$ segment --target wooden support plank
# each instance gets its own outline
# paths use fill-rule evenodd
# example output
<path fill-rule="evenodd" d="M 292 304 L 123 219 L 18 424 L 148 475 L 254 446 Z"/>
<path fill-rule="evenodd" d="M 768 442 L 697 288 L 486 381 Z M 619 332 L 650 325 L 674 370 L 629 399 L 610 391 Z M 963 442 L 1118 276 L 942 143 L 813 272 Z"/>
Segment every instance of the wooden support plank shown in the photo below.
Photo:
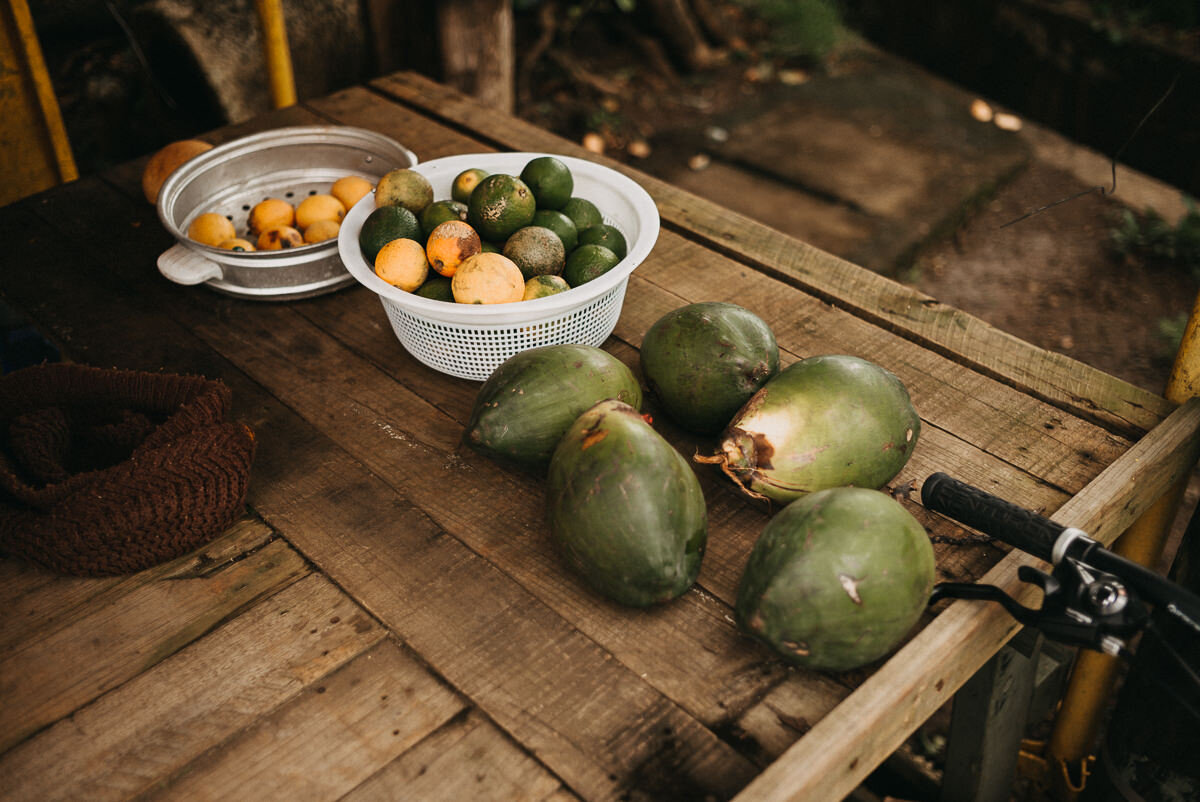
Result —
<path fill-rule="evenodd" d="M 591 159 L 635 177 L 655 198 L 665 225 L 756 268 L 942 353 L 951 354 L 968 366 L 1032 393 L 1061 408 L 1105 426 L 1124 436 L 1136 436 L 1152 427 L 1170 412 L 1173 406 L 1164 399 L 1069 358 L 1036 347 L 923 294 L 781 234 L 756 221 L 685 192 L 603 156 L 599 156 L 527 122 L 480 108 L 466 97 L 414 73 L 398 73 L 375 80 L 370 86 L 390 97 L 420 109 L 425 113 L 486 134 L 492 148 L 554 152 Z"/>
<path fill-rule="evenodd" d="M 1011 796 L 1020 744 L 1025 732 L 1041 649 L 1042 634 L 1026 629 L 998 651 L 955 695 L 940 800 L 944 802 L 1008 802 Z"/>
<path fill-rule="evenodd" d="M 997 605 L 957 600 L 879 670 L 739 794 L 740 800 L 794 800 L 841 799 L 860 782 L 867 770 L 897 749 L 910 731 L 934 712 L 1020 627 Z M 1200 452 L 1200 399 L 1194 399 L 1177 410 L 1052 516 L 1056 521 L 1088 531 L 1104 544 L 1112 541 L 1177 478 L 1192 469 Z M 1037 592 L 1017 579 L 1017 567 L 1028 564 L 1046 568 L 1042 562 L 1015 550 L 983 578 L 1028 605 Z M 906 715 L 897 718 L 884 715 L 888 709 L 903 709 Z"/>
<path fill-rule="evenodd" d="M 484 802 L 519 799 L 531 802 L 577 799 L 560 781 L 513 743 L 478 711 L 472 711 L 467 715 L 452 721 L 345 796 L 342 802 L 388 802 L 401 798 L 414 799 L 470 800 Z"/>
<path fill-rule="evenodd" d="M 385 631 L 346 596 L 319 575 L 310 575 L 221 626 L 214 632 L 0 756 L 0 785 L 13 800 L 78 799 L 125 799 L 146 791 L 181 770 L 185 765 L 302 692 L 305 688 L 382 639 Z"/>
<path fill-rule="evenodd" d="M 0 700 L 21 700 L 21 704 L 0 704 L 0 750 L 8 749 L 30 735 L 134 677 L 207 632 L 218 623 L 309 572 L 304 560 L 283 542 L 275 541 L 247 557 L 212 573 L 189 577 L 159 576 L 104 604 L 88 605 L 79 617 L 47 632 L 34 633 L 0 659 Z"/>
<path fill-rule="evenodd" d="M 370 778 L 465 708 L 463 701 L 394 643 L 386 639 L 327 676 L 309 684 L 293 700 L 262 717 L 249 727 L 181 769 L 173 779 L 141 798 L 146 799 L 213 800 L 252 799 L 337 800 Z M 468 770 L 469 766 L 450 767 L 450 773 Z"/>

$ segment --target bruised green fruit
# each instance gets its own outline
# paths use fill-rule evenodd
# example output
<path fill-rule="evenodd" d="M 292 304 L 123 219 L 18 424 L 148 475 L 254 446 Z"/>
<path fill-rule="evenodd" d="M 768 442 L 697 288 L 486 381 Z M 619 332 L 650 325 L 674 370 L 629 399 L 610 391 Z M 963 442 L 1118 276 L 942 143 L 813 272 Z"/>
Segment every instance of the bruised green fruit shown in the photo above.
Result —
<path fill-rule="evenodd" d="M 562 275 L 572 287 L 576 287 L 595 279 L 612 269 L 621 261 L 610 249 L 602 245 L 590 244 L 578 246 L 567 258 Z"/>
<path fill-rule="evenodd" d="M 560 275 L 539 275 L 529 278 L 525 283 L 525 290 L 523 300 L 531 300 L 558 294 L 571 289 L 569 285 Z"/>
<path fill-rule="evenodd" d="M 699 482 L 686 460 L 629 405 L 610 399 L 591 407 L 574 422 L 558 443 L 550 464 L 547 486 L 549 528 L 567 563 L 601 594 L 622 604 L 643 607 L 673 599 L 684 593 L 696 581 L 707 537 L 706 508 Z"/>
<path fill-rule="evenodd" d="M 431 270 L 431 275 L 426 280 L 415 292 L 416 295 L 433 300 L 454 302 L 451 286 L 451 278 L 433 274 Z"/>
<path fill-rule="evenodd" d="M 699 460 L 716 463 L 751 495 L 785 503 L 811 492 L 846 485 L 870 488 L 881 488 L 905 466 L 920 434 L 920 421 L 904 385 L 896 376 L 876 364 L 854 356 L 828 355 L 806 358 L 783 369 L 767 383 L 740 410 L 724 432 L 719 455 Z"/>
<path fill-rule="evenodd" d="M 464 437 L 469 446 L 490 457 L 531 467 L 546 467 L 559 439 L 581 413 L 601 400 L 614 398 L 639 409 L 642 401 L 641 388 L 630 369 L 614 356 L 596 347 L 572 344 L 537 347 L 521 351 L 501 363 L 484 383 L 477 394 Z"/>
<path fill-rule="evenodd" d="M 924 527 L 898 502 L 883 492 L 860 488 L 834 488 L 811 494 L 788 505 L 770 520 L 753 549 L 741 580 L 735 610 L 739 627 L 769 645 L 793 663 L 815 669 L 841 671 L 859 667 L 880 658 L 897 646 L 914 626 L 928 602 L 935 576 L 934 554 Z"/>
<path fill-rule="evenodd" d="M 578 245 L 592 244 L 601 245 L 608 248 L 621 260 L 627 255 L 627 242 L 623 234 L 614 226 L 602 223 L 590 227 L 578 233 Z"/>
<path fill-rule="evenodd" d="M 560 160 L 552 156 L 543 156 L 532 159 L 523 169 L 519 177 L 529 186 L 535 197 L 537 208 L 558 210 L 562 208 L 571 196 L 574 186 L 573 177 L 568 167 Z"/>
<path fill-rule="evenodd" d="M 467 220 L 483 240 L 502 241 L 519 229 L 531 223 L 536 209 L 536 201 L 530 189 L 520 178 L 505 174 L 492 174 L 482 179 L 473 190 L 468 201 L 468 215 Z"/>
<path fill-rule="evenodd" d="M 569 253 L 578 245 L 578 234 L 574 222 L 560 211 L 548 209 L 537 209 L 530 225 L 551 229 L 558 236 L 563 245 L 565 253 Z"/>
<path fill-rule="evenodd" d="M 552 230 L 533 225 L 522 228 L 512 234 L 504 245 L 503 254 L 517 264 L 526 280 L 535 276 L 556 275 L 562 273 L 565 263 L 565 251 L 561 239 Z"/>
<path fill-rule="evenodd" d="M 775 338 L 767 324 L 756 315 L 734 303 L 704 302 L 687 305 L 669 312 L 653 324 L 643 339 L 640 355 L 643 376 L 670 418 L 685 429 L 702 434 L 718 434 L 727 426 L 738 411 L 779 369 L 779 354 Z"/>
<path fill-rule="evenodd" d="M 560 210 L 574 223 L 578 232 L 582 232 L 589 227 L 603 223 L 603 217 L 598 207 L 592 201 L 579 197 L 570 197 Z"/>

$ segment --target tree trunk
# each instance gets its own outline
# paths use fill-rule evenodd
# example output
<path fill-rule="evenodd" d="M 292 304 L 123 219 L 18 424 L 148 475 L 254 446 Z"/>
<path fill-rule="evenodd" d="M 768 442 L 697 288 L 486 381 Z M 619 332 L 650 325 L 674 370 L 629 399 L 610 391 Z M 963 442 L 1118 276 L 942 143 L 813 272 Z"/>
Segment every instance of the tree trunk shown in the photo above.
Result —
<path fill-rule="evenodd" d="M 709 67 L 714 63 L 715 55 L 707 42 L 695 15 L 686 0 L 647 0 L 646 2 L 657 28 L 689 70 L 701 70 Z"/>
<path fill-rule="evenodd" d="M 439 41 L 444 82 L 474 97 L 488 106 L 511 114 L 514 107 L 514 24 L 511 0 L 442 0 L 437 7 L 437 36 Z"/>

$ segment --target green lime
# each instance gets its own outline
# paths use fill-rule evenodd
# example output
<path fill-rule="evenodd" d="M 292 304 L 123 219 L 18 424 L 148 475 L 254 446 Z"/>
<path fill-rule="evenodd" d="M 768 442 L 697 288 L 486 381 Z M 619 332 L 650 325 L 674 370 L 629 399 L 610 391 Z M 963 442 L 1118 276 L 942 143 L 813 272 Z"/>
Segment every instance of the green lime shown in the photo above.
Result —
<path fill-rule="evenodd" d="M 560 210 L 570 218 L 576 227 L 577 231 L 581 232 L 592 226 L 603 223 L 602 215 L 594 203 L 583 198 L 571 197 Z"/>
<path fill-rule="evenodd" d="M 526 280 L 535 276 L 561 273 L 564 267 L 565 249 L 557 234 L 550 229 L 536 226 L 526 226 L 513 233 L 505 244 L 502 254 L 517 264 Z"/>
<path fill-rule="evenodd" d="M 579 244 L 596 244 L 606 246 L 615 253 L 618 257 L 623 259 L 627 253 L 627 244 L 624 236 L 619 230 L 608 224 L 601 224 L 590 227 L 580 232 L 578 240 Z"/>
<path fill-rule="evenodd" d="M 591 244 L 578 246 L 566 260 L 566 264 L 562 275 L 572 287 L 576 287 L 594 279 L 607 272 L 617 265 L 620 260 L 613 251 L 602 245 Z"/>
<path fill-rule="evenodd" d="M 560 211 L 547 209 L 540 209 L 535 212 L 531 225 L 550 229 L 556 233 L 563 244 L 565 253 L 570 253 L 578 243 L 578 233 L 573 221 Z"/>
<path fill-rule="evenodd" d="M 373 265 L 377 254 L 388 242 L 404 238 L 417 240 L 421 239 L 421 228 L 416 216 L 404 206 L 382 206 L 371 212 L 365 219 L 359 233 L 359 243 L 365 259 Z"/>
<path fill-rule="evenodd" d="M 529 187 L 535 196 L 538 209 L 561 209 L 571 196 L 574 188 L 573 177 L 568 167 L 560 160 L 552 156 L 541 156 L 528 162 L 519 176 Z"/>
<path fill-rule="evenodd" d="M 486 240 L 481 240 L 481 252 L 499 253 L 503 253 L 504 242 L 498 243 Z"/>
<path fill-rule="evenodd" d="M 487 171 L 480 168 L 468 168 L 457 175 L 452 183 L 451 192 L 452 199 L 463 203 L 467 203 L 474 189 L 480 181 L 488 175 Z"/>
<path fill-rule="evenodd" d="M 433 201 L 433 190 L 431 184 L 423 175 L 407 168 L 398 168 L 387 172 L 377 183 L 375 195 L 376 207 L 393 206 L 401 206 L 408 209 L 416 215 L 420 215 Z"/>
<path fill-rule="evenodd" d="M 530 224 L 536 209 L 536 201 L 530 189 L 520 178 L 505 174 L 492 174 L 481 180 L 472 193 L 468 205 L 468 223 L 472 225 L 484 240 L 504 240 L 518 229 Z"/>
<path fill-rule="evenodd" d="M 451 290 L 451 279 L 446 277 L 431 273 L 429 278 L 415 291 L 415 294 L 429 299 L 450 302 L 455 302 Z"/>
<path fill-rule="evenodd" d="M 570 285 L 559 275 L 537 275 L 526 280 L 523 300 L 529 300 L 556 294 L 571 289 Z"/>
<path fill-rule="evenodd" d="M 430 232 L 440 224 L 453 220 L 466 221 L 467 207 L 464 203 L 452 200 L 433 201 L 420 215 L 420 221 L 423 234 L 427 239 Z"/>

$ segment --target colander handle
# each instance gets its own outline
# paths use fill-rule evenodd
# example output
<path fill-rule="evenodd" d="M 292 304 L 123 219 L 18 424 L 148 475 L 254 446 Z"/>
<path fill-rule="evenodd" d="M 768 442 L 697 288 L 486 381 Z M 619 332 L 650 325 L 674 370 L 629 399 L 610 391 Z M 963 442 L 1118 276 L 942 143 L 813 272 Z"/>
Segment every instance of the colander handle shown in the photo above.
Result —
<path fill-rule="evenodd" d="M 188 247 L 180 243 L 173 246 L 159 256 L 157 262 L 160 273 L 173 282 L 183 285 L 196 285 L 212 279 L 221 279 L 223 275 L 221 265 L 197 253 Z"/>

